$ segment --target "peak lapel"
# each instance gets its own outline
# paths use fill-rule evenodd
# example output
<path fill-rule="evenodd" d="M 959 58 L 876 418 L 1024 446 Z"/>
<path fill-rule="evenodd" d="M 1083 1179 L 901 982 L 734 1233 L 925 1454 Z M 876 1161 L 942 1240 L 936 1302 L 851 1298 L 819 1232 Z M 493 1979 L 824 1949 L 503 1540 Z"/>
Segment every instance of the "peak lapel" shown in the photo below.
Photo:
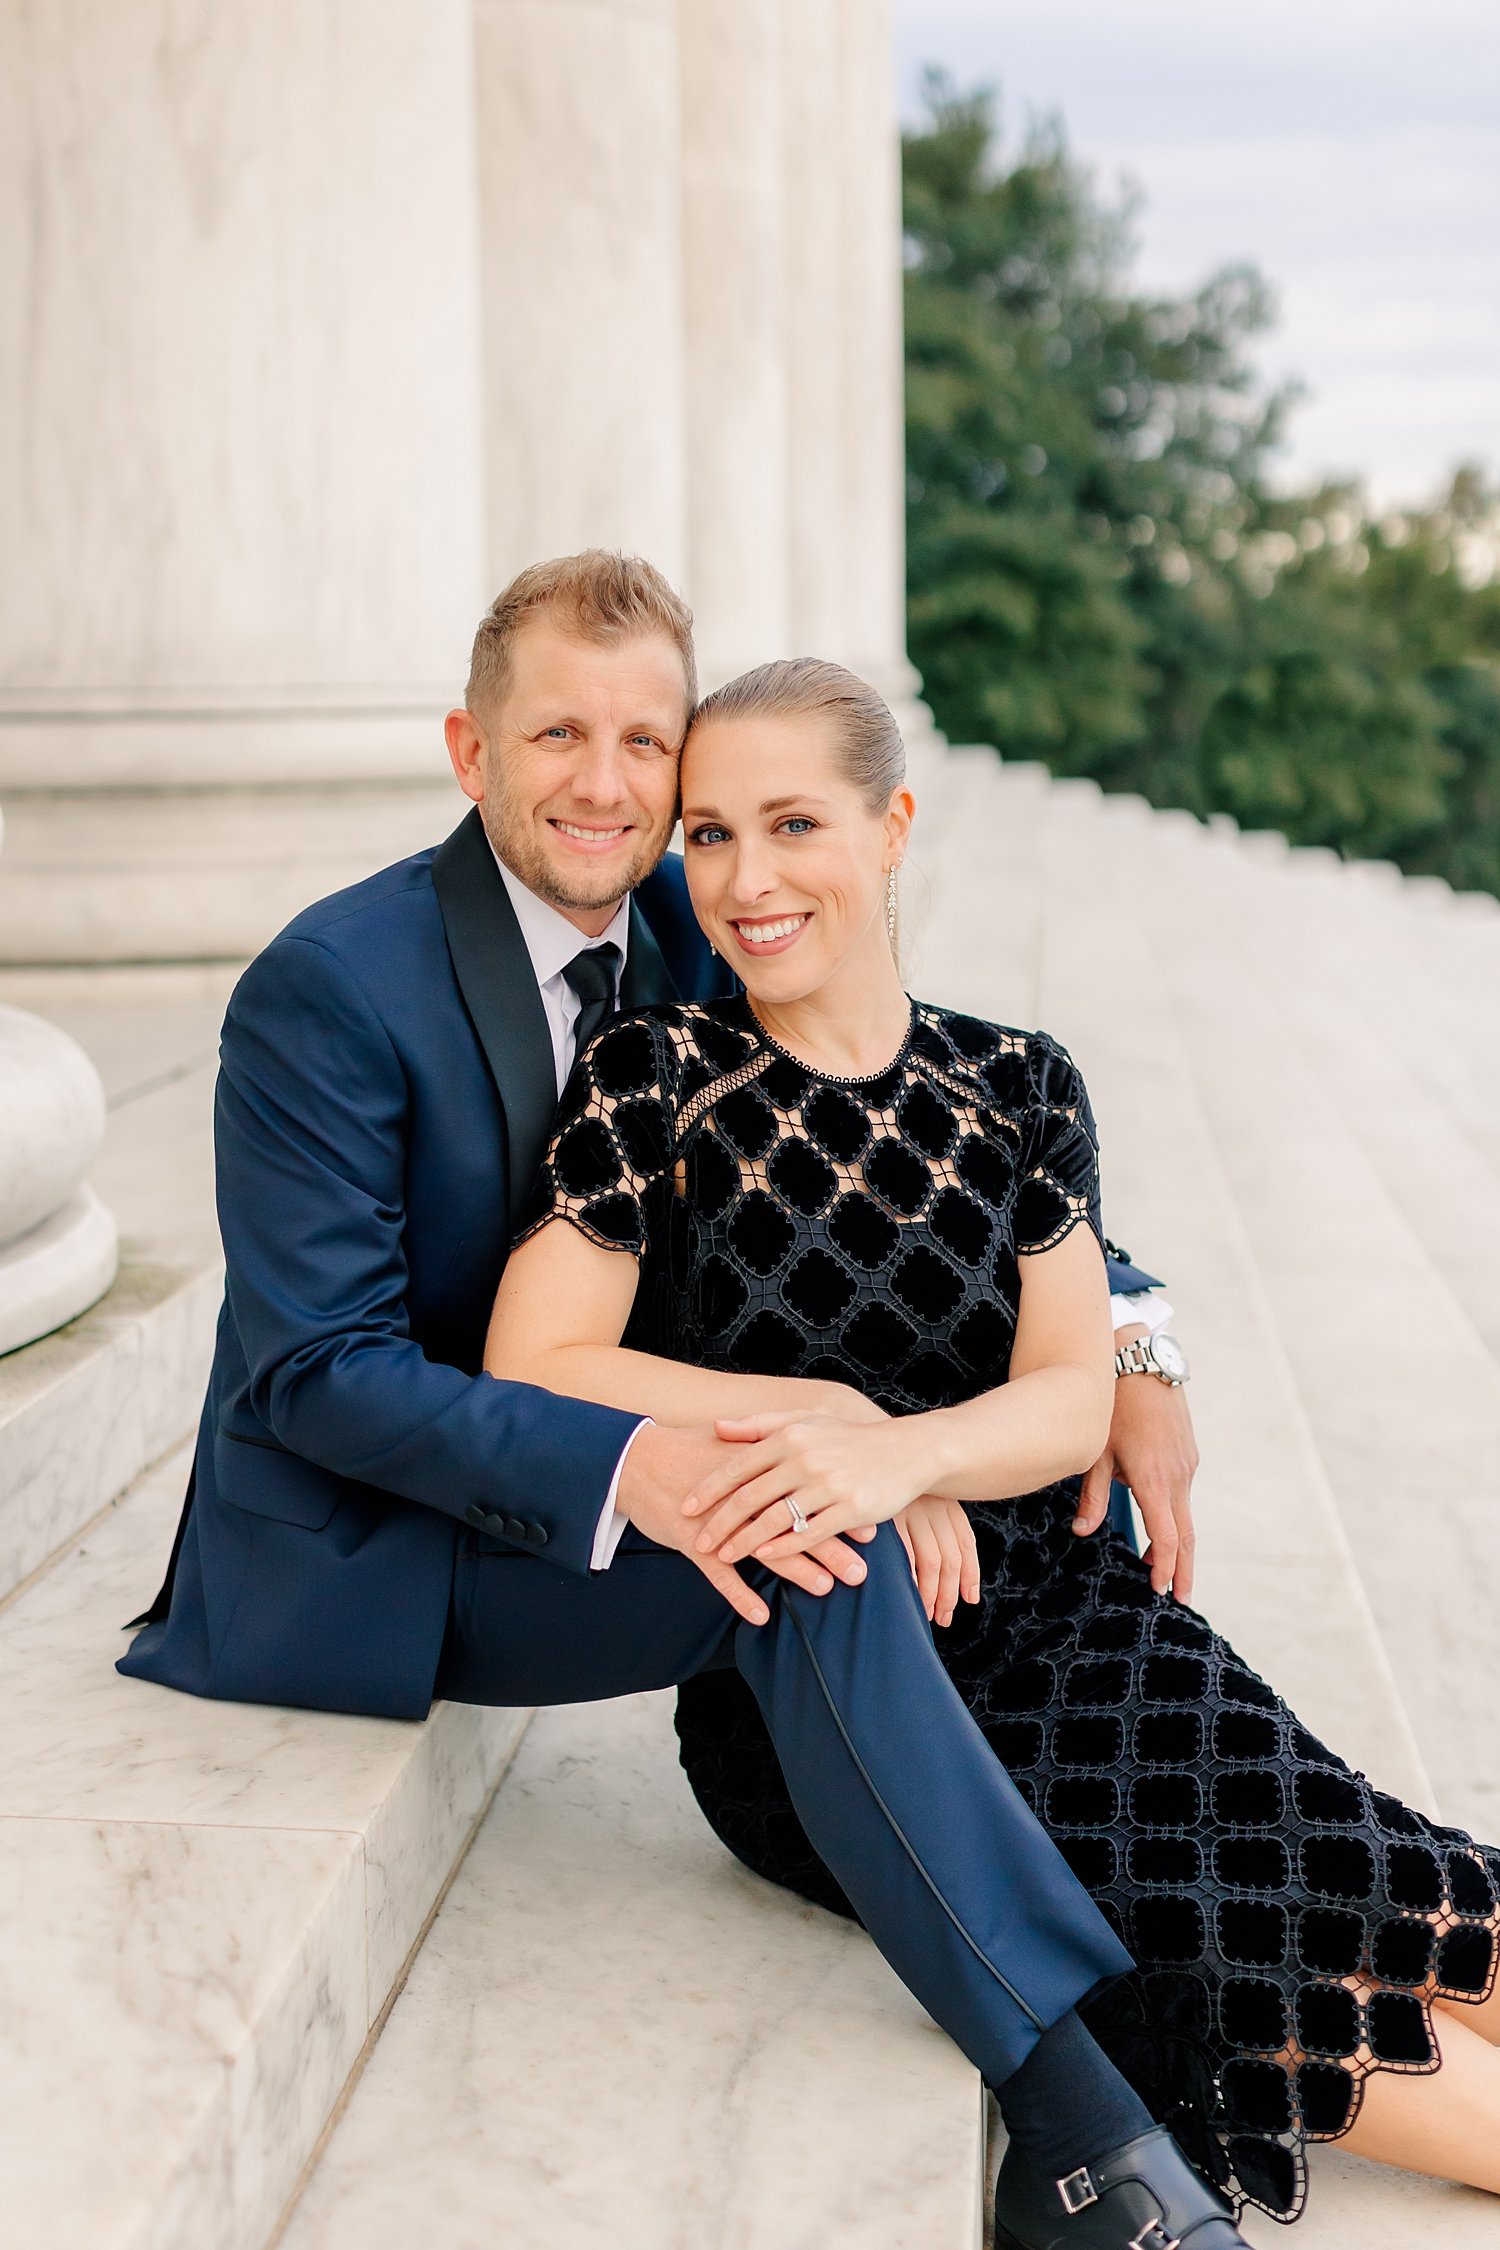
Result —
<path fill-rule="evenodd" d="M 433 863 L 433 880 L 457 981 L 500 1096 L 508 1138 L 508 1200 L 512 1225 L 536 1177 L 546 1145 L 556 1104 L 555 1068 L 549 1030 L 532 963 L 476 807 L 437 851 Z"/>

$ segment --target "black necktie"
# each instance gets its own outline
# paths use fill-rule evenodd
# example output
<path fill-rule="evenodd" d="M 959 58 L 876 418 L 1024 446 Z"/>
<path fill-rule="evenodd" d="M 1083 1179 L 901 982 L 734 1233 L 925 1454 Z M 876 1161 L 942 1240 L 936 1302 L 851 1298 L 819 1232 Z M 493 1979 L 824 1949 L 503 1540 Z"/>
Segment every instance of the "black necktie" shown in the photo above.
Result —
<path fill-rule="evenodd" d="M 580 1009 L 574 1032 L 574 1055 L 580 1054 L 615 1006 L 616 982 L 621 956 L 620 948 L 611 942 L 582 950 L 564 967 L 563 976 L 579 999 Z"/>

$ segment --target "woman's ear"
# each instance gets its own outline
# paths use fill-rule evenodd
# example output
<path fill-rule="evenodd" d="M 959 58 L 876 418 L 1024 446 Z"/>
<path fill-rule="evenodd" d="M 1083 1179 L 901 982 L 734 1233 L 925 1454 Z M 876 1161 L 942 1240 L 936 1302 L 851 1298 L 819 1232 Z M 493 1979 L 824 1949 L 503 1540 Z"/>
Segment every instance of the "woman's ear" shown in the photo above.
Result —
<path fill-rule="evenodd" d="M 916 808 L 913 793 L 903 784 L 893 791 L 883 821 L 887 849 L 890 864 L 899 865 L 907 849 Z"/>

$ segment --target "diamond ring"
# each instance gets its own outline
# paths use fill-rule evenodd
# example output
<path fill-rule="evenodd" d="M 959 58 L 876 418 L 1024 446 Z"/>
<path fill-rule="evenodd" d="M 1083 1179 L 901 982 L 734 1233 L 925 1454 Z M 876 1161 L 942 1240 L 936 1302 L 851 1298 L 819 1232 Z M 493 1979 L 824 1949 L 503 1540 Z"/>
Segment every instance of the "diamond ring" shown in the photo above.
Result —
<path fill-rule="evenodd" d="M 791 1530 L 798 1535 L 804 1534 L 808 1527 L 808 1519 L 794 1498 L 785 1495 L 791 1519 Z"/>

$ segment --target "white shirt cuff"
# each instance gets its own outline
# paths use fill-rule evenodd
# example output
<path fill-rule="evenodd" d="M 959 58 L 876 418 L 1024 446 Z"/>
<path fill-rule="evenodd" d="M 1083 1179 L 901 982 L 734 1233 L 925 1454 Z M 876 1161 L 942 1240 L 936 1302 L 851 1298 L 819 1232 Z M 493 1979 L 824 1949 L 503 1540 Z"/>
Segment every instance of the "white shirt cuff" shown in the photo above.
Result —
<path fill-rule="evenodd" d="M 1110 1300 L 1113 1327 L 1117 1330 L 1125 1326 L 1144 1324 L 1152 1336 L 1165 1328 L 1174 1316 L 1173 1306 L 1156 1290 L 1123 1294 L 1112 1294 Z"/>
<path fill-rule="evenodd" d="M 613 1561 L 628 1520 L 623 1514 L 617 1512 L 616 1501 L 624 1465 L 632 1445 L 643 1429 L 654 1426 L 653 1418 L 645 1417 L 638 1423 L 623 1447 L 612 1478 L 605 1504 L 597 1525 L 590 1558 L 590 1570 L 606 1571 Z"/>

